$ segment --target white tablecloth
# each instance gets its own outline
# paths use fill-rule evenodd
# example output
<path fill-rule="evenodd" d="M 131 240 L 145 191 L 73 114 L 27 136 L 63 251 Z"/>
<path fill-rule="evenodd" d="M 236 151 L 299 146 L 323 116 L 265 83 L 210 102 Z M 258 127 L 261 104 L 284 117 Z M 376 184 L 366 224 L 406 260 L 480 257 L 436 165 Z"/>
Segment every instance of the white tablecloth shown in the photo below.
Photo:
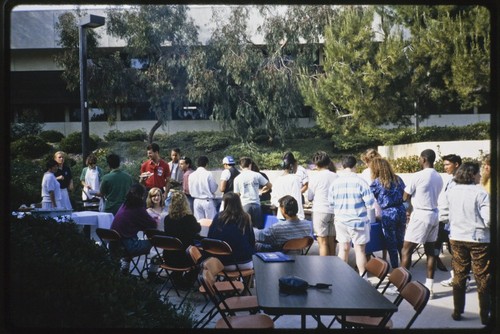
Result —
<path fill-rule="evenodd" d="M 111 225 L 114 218 L 113 214 L 105 212 L 87 211 L 80 211 L 78 212 L 73 212 L 71 216 L 75 223 L 79 225 L 91 225 L 95 226 L 99 228 L 105 228 L 110 229 Z"/>

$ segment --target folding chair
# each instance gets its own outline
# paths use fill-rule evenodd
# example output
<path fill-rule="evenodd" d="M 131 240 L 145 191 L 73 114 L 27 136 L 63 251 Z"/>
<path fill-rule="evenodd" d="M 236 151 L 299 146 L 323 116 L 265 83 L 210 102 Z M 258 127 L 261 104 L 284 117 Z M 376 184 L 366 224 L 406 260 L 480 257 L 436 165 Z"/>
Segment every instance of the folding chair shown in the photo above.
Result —
<path fill-rule="evenodd" d="M 416 261 L 412 263 L 412 267 L 413 267 L 422 259 L 425 254 L 425 248 L 422 252 L 422 248 L 424 248 L 424 245 L 422 244 L 418 244 L 415 248 L 412 254 L 412 255 L 415 254 L 417 255 L 417 259 Z"/>
<path fill-rule="evenodd" d="M 409 329 L 425 307 L 430 297 L 430 290 L 418 281 L 411 281 L 404 287 L 399 295 L 394 302 L 394 304 L 399 306 L 403 300 L 404 300 L 413 306 L 415 313 L 410 319 L 405 328 L 406 330 Z M 391 317 L 394 315 L 390 314 L 385 317 L 355 316 L 347 316 L 344 324 L 346 327 L 355 328 L 371 328 L 375 327 L 380 328 L 386 328 L 390 329 L 394 326 Z"/>
<path fill-rule="evenodd" d="M 216 257 L 223 256 L 228 256 L 233 257 L 232 249 L 228 243 L 224 241 L 215 239 L 207 238 L 201 239 L 201 244 L 204 251 L 211 255 Z M 251 295 L 249 288 L 249 284 L 254 274 L 254 270 L 250 269 L 240 270 L 239 266 L 233 261 L 235 263 L 236 269 L 235 271 L 228 271 L 224 270 L 223 273 L 228 280 L 242 279 L 241 280 L 244 284 L 244 289 Z M 247 278 L 247 283 L 245 283 L 245 278 Z"/>
<path fill-rule="evenodd" d="M 384 294 L 388 288 L 391 284 L 395 286 L 399 293 L 403 289 L 406 284 L 411 281 L 412 277 L 411 273 L 405 268 L 403 267 L 399 267 L 395 269 L 394 269 L 389 276 L 388 281 L 388 282 L 384 288 L 381 293 Z"/>
<path fill-rule="evenodd" d="M 224 299 L 229 309 L 226 308 L 226 305 L 221 304 L 219 308 L 231 315 L 234 315 L 234 312 L 247 311 L 255 313 L 259 310 L 259 308 L 256 296 L 240 296 L 239 294 L 243 289 L 243 285 L 240 281 L 235 282 L 229 281 L 220 281 L 214 280 L 213 284 L 219 293 L 220 297 Z M 202 267 L 214 277 L 223 270 L 223 264 L 217 258 L 211 257 L 204 261 Z M 202 318 L 195 323 L 194 328 L 203 328 L 218 314 L 218 309 L 214 306 L 211 310 L 206 313 Z M 205 297 L 207 294 L 206 290 L 200 282 L 200 291 Z M 237 286 L 233 285 L 236 283 Z"/>
<path fill-rule="evenodd" d="M 168 258 L 169 256 L 178 256 L 178 252 L 184 252 L 185 250 L 182 243 L 178 238 L 162 235 L 154 235 L 151 240 L 151 243 L 159 255 L 160 253 L 159 249 L 164 251 L 164 256 Z M 173 279 L 171 272 L 185 273 L 197 269 L 196 265 L 194 263 L 184 266 L 177 266 L 169 264 L 164 257 L 161 257 L 162 261 L 159 267 L 167 272 L 167 278 L 158 292 L 160 294 L 170 281 L 171 285 L 165 294 L 167 297 L 169 293 L 173 288 L 179 298 L 181 296 L 179 289 Z M 182 305 L 191 291 L 191 286 L 185 294 L 178 307 Z"/>
<path fill-rule="evenodd" d="M 232 300 L 223 298 L 218 291 L 215 285 L 215 279 L 209 270 L 204 270 L 199 274 L 198 278 L 201 284 L 207 292 L 207 294 L 221 316 L 222 318 L 217 321 L 215 325 L 216 329 L 226 328 L 235 329 L 263 329 L 274 328 L 274 323 L 269 316 L 262 314 L 255 314 L 239 316 L 233 315 L 236 310 L 231 307 L 239 307 L 244 304 L 239 302 L 235 299 Z M 234 297 L 238 299 L 243 297 Z"/>
<path fill-rule="evenodd" d="M 147 268 L 147 254 L 142 254 L 135 256 L 131 255 L 126 248 L 120 235 L 117 231 L 113 229 L 97 228 L 96 233 L 100 240 L 103 247 L 106 248 L 111 256 L 117 255 L 116 252 L 121 252 L 120 256 L 131 260 L 132 266 L 129 270 L 129 274 L 133 274 L 135 270 L 139 273 L 139 277 L 142 279 L 144 273 Z M 141 269 L 139 270 L 140 260 L 143 255 L 145 258 Z"/>
<path fill-rule="evenodd" d="M 362 274 L 363 278 L 369 274 L 378 278 L 379 280 L 374 288 L 378 289 L 381 284 L 386 277 L 388 273 L 389 269 L 389 263 L 386 261 L 380 258 L 372 257 L 366 264 L 364 273 Z"/>
<path fill-rule="evenodd" d="M 302 255 L 306 255 L 314 242 L 314 238 L 310 236 L 305 236 L 307 237 L 291 239 L 285 242 L 282 247 L 283 252 L 297 252 Z"/>

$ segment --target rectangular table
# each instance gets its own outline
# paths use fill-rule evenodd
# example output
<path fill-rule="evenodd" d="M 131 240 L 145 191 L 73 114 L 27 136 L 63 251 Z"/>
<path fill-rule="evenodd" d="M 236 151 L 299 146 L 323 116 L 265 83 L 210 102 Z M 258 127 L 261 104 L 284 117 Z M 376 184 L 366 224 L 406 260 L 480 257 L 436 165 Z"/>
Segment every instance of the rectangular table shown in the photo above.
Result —
<path fill-rule="evenodd" d="M 76 224 L 85 226 L 84 232 L 88 237 L 98 241 L 98 237 L 95 234 L 95 228 L 104 228 L 109 229 L 113 221 L 114 217 L 113 213 L 90 211 L 80 211 L 71 213 L 71 218 Z"/>
<path fill-rule="evenodd" d="M 305 328 L 305 316 L 309 315 L 315 318 L 321 327 L 320 315 L 334 315 L 344 318 L 349 315 L 362 315 L 383 316 L 397 311 L 397 306 L 387 299 L 368 282 L 361 278 L 355 270 L 336 256 L 319 256 L 309 255 L 305 256 L 295 255 L 295 262 L 283 262 L 267 263 L 254 255 L 253 260 L 255 275 L 256 293 L 259 305 L 265 313 L 278 316 L 285 315 L 301 315 L 301 327 Z M 306 294 L 298 295 L 288 295 L 280 293 L 278 279 L 286 275 L 293 275 L 301 277 L 311 284 L 322 283 L 333 284 L 330 289 L 321 289 L 309 288 Z"/>

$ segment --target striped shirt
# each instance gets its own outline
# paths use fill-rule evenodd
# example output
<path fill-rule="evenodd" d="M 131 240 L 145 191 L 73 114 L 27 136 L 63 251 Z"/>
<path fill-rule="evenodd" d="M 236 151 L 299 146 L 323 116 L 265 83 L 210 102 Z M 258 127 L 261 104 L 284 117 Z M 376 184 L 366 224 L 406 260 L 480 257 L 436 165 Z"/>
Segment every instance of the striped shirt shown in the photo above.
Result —
<path fill-rule="evenodd" d="M 256 234 L 256 242 L 268 245 L 273 250 L 281 250 L 284 243 L 289 240 L 297 238 L 301 238 L 307 236 L 312 236 L 312 226 L 311 222 L 304 220 L 297 219 L 295 220 L 291 220 L 281 221 L 263 230 L 258 231 Z"/>
<path fill-rule="evenodd" d="M 366 182 L 354 172 L 347 172 L 341 174 L 330 186 L 328 197 L 330 205 L 334 210 L 335 218 L 335 222 L 344 224 L 352 228 L 362 230 L 365 228 L 365 224 L 369 223 L 368 210 L 373 207 L 375 202 L 373 194 Z"/>

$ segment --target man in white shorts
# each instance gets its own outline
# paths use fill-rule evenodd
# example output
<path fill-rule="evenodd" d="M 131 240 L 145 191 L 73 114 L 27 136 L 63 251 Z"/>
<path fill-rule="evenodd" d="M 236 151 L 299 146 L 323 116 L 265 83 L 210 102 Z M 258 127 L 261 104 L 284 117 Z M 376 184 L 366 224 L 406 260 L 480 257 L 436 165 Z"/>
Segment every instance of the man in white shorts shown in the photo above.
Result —
<path fill-rule="evenodd" d="M 205 218 L 209 219 L 213 219 L 216 213 L 216 208 L 214 200 L 216 191 L 218 186 L 211 172 L 206 169 L 209 159 L 205 156 L 200 156 L 197 160 L 197 164 L 198 168 L 192 173 L 190 175 L 188 181 L 189 189 L 190 193 L 194 200 L 193 203 L 193 214 L 196 218 L 198 220 Z"/>
<path fill-rule="evenodd" d="M 402 257 L 401 266 L 410 269 L 411 263 L 411 256 L 418 244 L 423 244 L 427 260 L 427 272 L 425 285 L 431 291 L 431 299 L 433 296 L 433 285 L 436 262 L 434 252 L 435 243 L 437 239 L 439 226 L 438 203 L 438 198 L 443 186 L 443 181 L 439 174 L 433 167 L 436 156 L 435 152 L 429 148 L 420 153 L 419 162 L 422 170 L 414 174 L 411 180 L 405 188 L 405 192 L 403 196 L 405 201 L 411 197 L 412 212 L 406 230 L 402 252 Z"/>
<path fill-rule="evenodd" d="M 360 275 L 364 274 L 366 263 L 365 245 L 370 241 L 370 230 L 368 214 L 368 210 L 373 208 L 375 200 L 373 194 L 365 180 L 358 176 L 355 171 L 355 167 L 357 162 L 355 157 L 349 156 L 343 159 L 342 164 L 344 171 L 340 176 L 334 180 L 329 190 L 328 198 L 330 205 L 334 208 L 336 236 L 339 243 L 339 257 L 347 263 L 352 240 L 356 257 L 356 264 Z"/>

